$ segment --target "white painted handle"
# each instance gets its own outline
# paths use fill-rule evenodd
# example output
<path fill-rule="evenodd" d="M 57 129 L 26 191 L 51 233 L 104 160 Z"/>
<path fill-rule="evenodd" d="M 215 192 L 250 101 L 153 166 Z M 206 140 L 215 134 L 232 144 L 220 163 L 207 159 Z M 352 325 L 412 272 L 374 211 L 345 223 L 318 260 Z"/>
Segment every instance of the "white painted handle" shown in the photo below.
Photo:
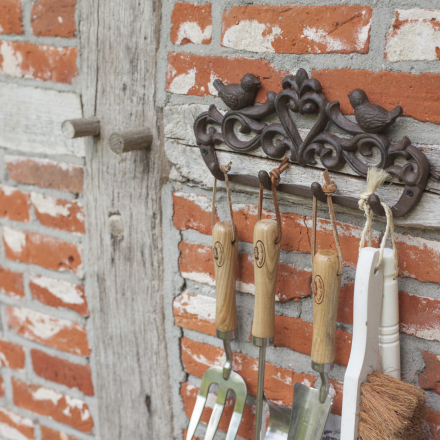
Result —
<path fill-rule="evenodd" d="M 351 353 L 344 380 L 341 431 L 341 440 L 358 440 L 358 424 L 360 408 L 360 384 L 366 380 L 366 376 L 379 366 L 379 330 L 383 283 L 383 266 L 374 274 L 375 268 L 379 259 L 379 249 L 366 247 L 360 251 L 355 280 L 354 302 L 353 333 Z"/>
<path fill-rule="evenodd" d="M 398 285 L 397 279 L 393 280 L 395 270 L 394 263 L 394 255 L 392 249 L 386 248 L 384 251 L 383 270 L 384 268 L 384 282 L 382 306 L 379 334 L 379 341 L 380 353 L 382 357 L 382 371 L 387 374 L 400 380 L 401 376 L 400 350 L 399 327 L 399 308 Z"/>

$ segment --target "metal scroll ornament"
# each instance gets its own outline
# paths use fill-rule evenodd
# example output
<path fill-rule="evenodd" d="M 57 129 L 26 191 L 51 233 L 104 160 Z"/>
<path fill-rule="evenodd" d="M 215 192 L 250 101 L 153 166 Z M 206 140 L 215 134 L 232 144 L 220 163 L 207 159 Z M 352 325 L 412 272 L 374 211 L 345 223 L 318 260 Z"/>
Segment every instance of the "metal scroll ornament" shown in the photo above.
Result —
<path fill-rule="evenodd" d="M 339 101 L 329 102 L 323 93 L 320 82 L 308 76 L 304 69 L 299 69 L 295 76 L 286 76 L 282 82 L 282 91 L 277 94 L 271 91 L 267 93 L 267 101 L 261 105 L 241 108 L 240 103 L 244 105 L 253 102 L 259 82 L 249 80 L 256 77 L 248 73 L 239 84 L 223 85 L 219 80 L 216 86 L 220 97 L 231 109 L 224 116 L 212 104 L 208 111 L 200 114 L 194 124 L 195 135 L 204 160 L 213 175 L 219 180 L 225 180 L 215 153 L 215 146 L 223 142 L 234 151 L 241 153 L 252 151 L 260 147 L 269 158 L 280 159 L 287 155 L 290 161 L 301 166 L 316 166 L 318 156 L 321 163 L 328 170 L 339 171 L 346 163 L 359 175 L 366 178 L 369 166 L 361 159 L 372 155 L 375 146 L 380 153 L 379 162 L 375 166 L 398 178 L 405 186 L 399 201 L 392 209 L 394 217 L 400 217 L 408 213 L 418 203 L 430 175 L 430 165 L 426 156 L 405 137 L 399 143 L 392 143 L 383 132 L 395 122 L 396 118 L 402 114 L 402 107 L 397 107 L 390 111 L 369 102 L 364 90 L 356 89 L 348 96 L 354 109 L 356 122 L 350 120 L 341 113 Z M 328 200 L 317 182 L 310 187 L 291 184 L 280 184 L 279 191 L 310 198 L 314 195 L 324 203 Z M 266 171 L 260 171 L 259 176 L 229 174 L 231 181 L 257 187 L 261 184 L 270 190 L 270 179 Z M 317 115 L 316 122 L 303 140 L 291 116 L 291 112 L 303 115 Z M 357 209 L 358 199 L 335 194 L 332 201 L 340 205 Z M 384 215 L 378 196 L 372 195 L 369 201 L 374 213 Z M 242 134 L 256 134 L 248 140 L 239 140 L 233 128 L 238 122 Z M 352 138 L 344 137 L 328 130 L 330 121 Z M 266 123 L 262 120 L 276 113 L 281 123 Z M 403 165 L 395 164 L 396 158 L 403 158 L 407 163 Z M 213 125 L 221 126 L 219 132 Z"/>

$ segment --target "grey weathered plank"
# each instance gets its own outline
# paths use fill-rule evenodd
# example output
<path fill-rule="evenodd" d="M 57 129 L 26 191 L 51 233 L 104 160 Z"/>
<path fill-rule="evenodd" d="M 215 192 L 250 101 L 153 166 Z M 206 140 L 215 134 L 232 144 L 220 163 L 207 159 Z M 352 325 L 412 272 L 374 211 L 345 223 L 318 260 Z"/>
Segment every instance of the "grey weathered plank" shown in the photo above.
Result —
<path fill-rule="evenodd" d="M 135 0 L 84 0 L 80 2 L 81 44 L 81 72 L 85 116 L 97 115 L 101 122 L 101 138 L 87 140 L 86 179 L 88 251 L 88 289 L 93 327 L 93 363 L 99 412 L 100 438 L 106 440 L 172 439 L 172 420 L 163 316 L 162 277 L 163 272 L 160 187 L 167 164 L 160 141 L 159 131 L 162 115 L 155 107 L 156 50 L 158 46 L 161 2 L 157 0 L 142 2 Z M 150 151 L 133 152 L 118 156 L 109 149 L 108 139 L 111 132 L 143 127 L 150 127 L 154 135 L 154 141 Z M 119 214 L 117 234 L 111 235 L 108 224 L 111 214 Z M 148 394 L 150 401 L 148 409 L 144 401 Z"/>

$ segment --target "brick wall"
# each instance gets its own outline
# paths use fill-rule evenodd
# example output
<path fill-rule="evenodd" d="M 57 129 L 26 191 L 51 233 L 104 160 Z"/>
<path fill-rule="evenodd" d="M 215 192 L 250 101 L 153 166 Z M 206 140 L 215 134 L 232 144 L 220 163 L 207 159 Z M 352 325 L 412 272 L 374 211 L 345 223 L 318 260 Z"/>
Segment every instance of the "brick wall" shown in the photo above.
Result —
<path fill-rule="evenodd" d="M 60 124 L 63 119 L 82 116 L 78 78 L 76 10 L 76 0 L 0 0 L 0 225 L 2 238 L 0 245 L 0 308 L 1 318 L 0 341 L 0 438 L 7 440 L 81 440 L 94 438 L 96 433 L 96 406 L 90 361 L 91 349 L 88 339 L 90 330 L 88 304 L 85 292 L 86 254 L 84 198 L 84 141 L 66 141 L 60 134 Z"/>
<path fill-rule="evenodd" d="M 166 277 L 174 276 L 167 286 L 168 351 L 173 375 L 175 413 L 186 415 L 175 420 L 176 438 L 181 437 L 191 415 L 203 373 L 213 365 L 221 366 L 225 359 L 221 341 L 215 339 L 215 284 L 211 245 L 211 191 L 213 178 L 207 170 L 196 146 L 192 125 L 196 116 L 213 103 L 221 110 L 227 110 L 211 85 L 217 77 L 226 83 L 239 82 L 245 73 L 255 73 L 263 82 L 255 100 L 265 103 L 268 90 L 280 91 L 282 77 L 301 68 L 320 81 L 329 100 L 340 100 L 343 114 L 353 114 L 346 94 L 358 87 L 364 88 L 372 101 L 390 109 L 397 105 L 404 107 L 404 115 L 389 134 L 396 141 L 406 135 L 429 155 L 435 169 L 438 165 L 440 129 L 439 109 L 440 71 L 440 12 L 433 2 L 424 2 L 421 10 L 418 2 L 406 1 L 404 9 L 396 2 L 331 5 L 327 2 L 282 3 L 268 0 L 262 5 L 257 2 L 224 1 L 196 4 L 168 1 L 164 9 L 158 99 L 164 110 L 166 151 L 173 166 L 168 187 L 164 190 L 164 218 L 173 217 L 166 225 L 166 239 L 177 243 L 168 252 Z M 438 266 L 440 251 L 437 225 L 429 230 L 424 227 L 431 214 L 422 207 L 411 216 L 398 222 L 397 241 L 399 256 L 400 324 L 403 370 L 407 378 L 425 390 L 429 409 L 426 418 L 426 439 L 440 439 L 440 281 Z M 310 244 L 311 230 L 311 200 L 284 197 L 281 202 L 283 232 L 281 257 L 276 290 L 276 333 L 273 346 L 267 350 L 265 393 L 268 398 L 290 405 L 294 383 L 316 384 L 317 376 L 310 366 L 312 320 Z M 246 381 L 249 395 L 239 433 L 240 439 L 253 440 L 257 379 L 258 349 L 250 343 L 254 292 L 252 236 L 256 220 L 258 194 L 250 188 L 232 186 L 234 217 L 240 238 L 237 280 L 237 304 L 239 315 L 239 336 L 232 344 L 235 355 L 234 368 Z M 364 220 L 359 213 L 338 209 L 337 218 L 345 264 L 336 338 L 336 365 L 331 375 L 330 391 L 335 399 L 326 439 L 338 439 L 342 404 L 343 380 L 350 353 L 352 336 L 354 276 L 360 235 Z M 248 161 L 219 144 L 220 163 L 234 162 L 237 169 L 247 166 L 256 174 L 260 168 L 268 170 L 278 165 L 276 161 L 262 159 L 266 156 L 259 148 Z M 319 168 L 304 170 L 294 164 L 286 173 L 286 181 L 307 184 L 323 177 Z M 322 248 L 332 247 L 333 239 L 327 213 L 322 208 L 318 225 L 318 240 Z M 227 221 L 228 211 L 224 186 L 220 185 L 216 216 Z M 360 188 L 345 167 L 342 189 L 357 197 Z M 423 204 L 432 196 L 431 211 L 440 202 L 436 183 L 430 180 L 430 193 L 425 194 Z M 202 439 L 215 400 L 208 400 L 208 406 L 197 435 Z M 219 427 L 226 433 L 233 402 L 229 402 Z M 306 135 L 312 124 L 297 118 L 301 135 Z M 375 226 L 375 242 L 377 246 L 385 226 L 379 221 Z M 265 216 L 274 217 L 271 196 L 267 195 Z"/>

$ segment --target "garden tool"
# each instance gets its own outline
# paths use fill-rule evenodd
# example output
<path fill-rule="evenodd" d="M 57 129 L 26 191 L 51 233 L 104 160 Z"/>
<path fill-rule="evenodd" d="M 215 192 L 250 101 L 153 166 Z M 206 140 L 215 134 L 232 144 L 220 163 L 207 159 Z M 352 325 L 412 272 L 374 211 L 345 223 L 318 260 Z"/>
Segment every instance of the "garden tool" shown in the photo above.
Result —
<path fill-rule="evenodd" d="M 226 167 L 222 167 L 225 177 L 231 216 L 231 222 L 219 222 L 212 227 L 212 237 L 216 284 L 216 316 L 215 320 L 216 336 L 223 341 L 226 355 L 226 360 L 223 367 L 211 367 L 203 375 L 199 393 L 196 402 L 188 428 L 186 440 L 191 440 L 194 435 L 204 408 L 210 386 L 215 382 L 218 386 L 217 399 L 206 430 L 205 440 L 212 440 L 217 430 L 225 404 L 228 390 L 233 390 L 236 400 L 233 413 L 225 440 L 235 440 L 244 410 L 247 393 L 246 385 L 242 377 L 232 371 L 232 353 L 230 345 L 230 341 L 236 337 L 237 325 L 236 300 L 236 274 L 238 250 L 238 241 L 236 229 L 233 221 L 232 208 L 227 173 L 230 169 L 230 164 Z M 213 201 L 213 224 L 215 219 L 215 182 Z"/>
<path fill-rule="evenodd" d="M 327 196 L 332 227 L 337 250 L 321 250 L 316 253 L 316 231 L 317 199 L 313 199 L 312 257 L 313 317 L 313 333 L 311 358 L 313 370 L 319 373 L 321 381 L 321 385 L 319 390 L 297 383 L 294 386 L 292 411 L 288 436 L 288 440 L 321 440 L 333 401 L 329 393 L 329 380 L 328 375 L 332 368 L 335 357 L 335 343 L 336 321 L 343 266 L 342 254 L 340 247 L 331 195 L 336 191 L 336 185 L 330 181 L 327 170 L 324 174 L 327 183 L 322 187 Z"/>
<path fill-rule="evenodd" d="M 264 387 L 265 360 L 266 348 L 273 340 L 275 329 L 275 292 L 280 252 L 281 230 L 281 222 L 277 199 L 276 189 L 280 180 L 280 175 L 288 166 L 287 160 L 283 160 L 280 167 L 270 172 L 272 184 L 272 192 L 276 213 L 277 220 L 269 219 L 261 219 L 262 198 L 263 186 L 260 187 L 258 210 L 258 221 L 255 226 L 253 236 L 255 292 L 255 300 L 252 330 L 252 343 L 259 347 L 259 359 L 257 393 L 256 412 L 255 440 L 259 440 L 261 435 Z"/>

